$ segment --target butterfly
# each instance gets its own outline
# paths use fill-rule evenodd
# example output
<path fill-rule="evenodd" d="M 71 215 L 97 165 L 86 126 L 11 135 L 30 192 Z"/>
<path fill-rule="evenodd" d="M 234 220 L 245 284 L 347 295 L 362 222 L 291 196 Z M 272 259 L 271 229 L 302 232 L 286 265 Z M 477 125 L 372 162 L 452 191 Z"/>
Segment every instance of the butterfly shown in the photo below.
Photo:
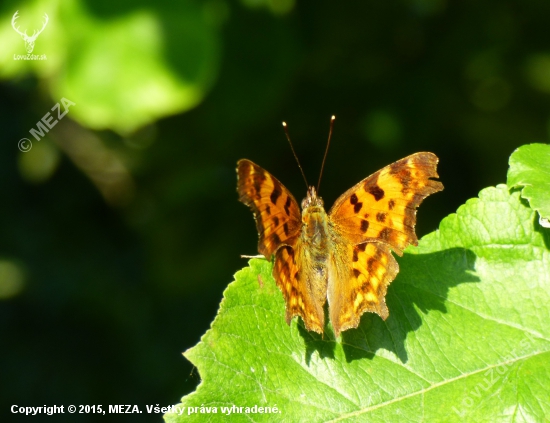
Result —
<path fill-rule="evenodd" d="M 396 277 L 399 267 L 391 251 L 401 255 L 409 244 L 418 245 L 418 240 L 414 229 L 416 221 L 416 208 L 427 196 L 443 189 L 442 183 L 432 179 L 439 177 L 436 170 L 438 159 L 433 153 L 420 152 L 396 161 L 364 179 L 341 195 L 327 213 L 315 187 L 310 186 L 300 208 L 294 197 L 283 184 L 263 168 L 247 159 L 239 159 L 237 168 L 239 200 L 252 209 L 259 235 L 258 251 L 268 260 L 274 259 L 273 276 L 285 299 L 287 324 L 295 316 L 300 316 L 308 330 L 323 334 L 325 325 L 324 305 L 328 299 L 328 314 L 337 338 L 342 331 L 358 327 L 362 313 L 367 311 L 377 313 L 384 321 L 389 314 L 385 301 L 388 286 Z"/>

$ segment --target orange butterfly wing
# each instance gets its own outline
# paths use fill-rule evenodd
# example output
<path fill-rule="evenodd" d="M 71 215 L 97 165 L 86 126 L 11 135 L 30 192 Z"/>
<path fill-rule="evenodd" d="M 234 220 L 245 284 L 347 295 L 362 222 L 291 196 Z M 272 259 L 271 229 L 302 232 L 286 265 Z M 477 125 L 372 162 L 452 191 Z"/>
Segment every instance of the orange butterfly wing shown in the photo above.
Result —
<path fill-rule="evenodd" d="M 330 218 L 342 234 L 354 244 L 370 241 L 381 241 L 392 247 L 394 251 L 401 255 L 403 250 L 410 244 L 417 245 L 417 239 L 414 229 L 416 222 L 416 208 L 428 195 L 443 190 L 441 182 L 430 179 L 439 177 L 436 170 L 438 159 L 433 153 L 423 152 L 411 155 L 383 168 L 377 172 L 361 181 L 338 198 L 329 213 Z"/>
<path fill-rule="evenodd" d="M 300 232 L 301 224 L 301 214 L 298 204 L 290 192 L 273 176 L 261 167 L 246 159 L 238 160 L 237 170 L 238 178 L 237 190 L 239 194 L 239 200 L 252 209 L 259 235 L 258 251 L 269 260 L 279 247 L 284 244 L 293 246 Z"/>
<path fill-rule="evenodd" d="M 273 274 L 277 284 L 284 297 L 286 305 L 286 320 L 289 325 L 292 318 L 297 315 L 302 317 L 307 329 L 322 333 L 324 325 L 323 305 L 326 299 L 326 291 L 318 292 L 304 281 L 305 273 L 300 266 L 309 263 L 302 254 L 303 250 L 299 237 L 302 225 L 300 210 L 296 201 L 290 192 L 271 174 L 259 166 L 248 160 L 244 159 L 239 161 L 237 166 L 239 200 L 251 208 L 255 217 L 259 238 L 258 249 L 269 261 L 274 253 L 275 257 Z"/>
<path fill-rule="evenodd" d="M 307 281 L 303 280 L 312 272 L 307 270 L 310 264 L 303 252 L 303 245 L 299 239 L 295 248 L 287 247 L 282 247 L 277 251 L 274 266 L 273 274 L 278 286 L 282 292 L 286 303 L 286 321 L 288 325 L 294 316 L 301 316 L 307 329 L 322 334 L 324 326 L 324 312 L 323 307 L 326 300 L 326 284 L 322 285 L 316 284 L 312 281 Z"/>
<path fill-rule="evenodd" d="M 388 246 L 379 242 L 368 242 L 357 245 L 346 244 L 340 249 L 338 249 L 330 266 L 330 281 L 327 292 L 329 304 L 329 313 L 336 338 L 343 331 L 359 326 L 361 315 L 367 311 L 377 313 L 385 320 L 389 314 L 385 301 L 385 297 L 388 285 L 393 281 L 399 271 L 399 267 Z"/>
<path fill-rule="evenodd" d="M 332 276 L 328 289 L 328 297 L 330 308 L 330 318 L 337 336 L 341 331 L 357 327 L 361 316 L 366 311 L 376 312 L 385 320 L 389 314 L 385 302 L 387 288 L 399 271 L 398 265 L 391 253 L 390 247 L 400 255 L 407 246 L 418 242 L 414 229 L 416 221 L 416 208 L 428 195 L 442 190 L 443 186 L 440 182 L 429 179 L 438 177 L 436 169 L 438 159 L 433 153 L 425 153 L 414 154 L 389 165 L 358 183 L 339 197 L 329 212 L 329 216 L 335 236 L 342 240 L 336 250 L 335 257 L 331 265 Z"/>

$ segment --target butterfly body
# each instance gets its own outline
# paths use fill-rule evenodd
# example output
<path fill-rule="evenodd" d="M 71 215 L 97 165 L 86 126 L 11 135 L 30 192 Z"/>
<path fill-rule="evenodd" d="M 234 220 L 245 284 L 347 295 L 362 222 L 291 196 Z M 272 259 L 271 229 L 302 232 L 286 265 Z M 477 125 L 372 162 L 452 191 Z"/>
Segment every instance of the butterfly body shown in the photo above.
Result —
<path fill-rule="evenodd" d="M 273 276 L 285 299 L 287 324 L 296 315 L 300 316 L 308 330 L 323 333 L 325 324 L 324 306 L 328 299 L 330 320 L 337 337 L 341 332 L 358 326 L 362 314 L 366 311 L 376 312 L 384 319 L 389 315 L 385 302 L 387 287 L 395 277 L 399 269 L 390 249 L 401 255 L 406 245 L 418 243 L 414 230 L 416 208 L 426 196 L 443 188 L 442 183 L 429 179 L 436 176 L 437 157 L 431 153 L 417 153 L 385 167 L 357 184 L 338 198 L 328 214 L 314 187 L 310 187 L 300 209 L 292 194 L 271 174 L 249 160 L 240 160 L 237 166 L 239 199 L 253 210 L 259 235 L 258 250 L 269 260 L 274 259 Z"/>
<path fill-rule="evenodd" d="M 323 203 L 321 198 L 316 196 L 314 187 L 310 187 L 307 197 L 303 200 L 302 204 L 303 208 L 302 213 L 302 225 L 300 231 L 300 242 L 306 247 L 303 251 L 304 259 L 308 261 L 312 262 L 314 270 L 326 280 L 326 267 L 329 254 L 331 247 L 331 241 L 328 217 L 324 208 Z"/>
<path fill-rule="evenodd" d="M 300 270 L 296 278 L 305 281 L 307 297 L 313 299 L 312 303 L 310 321 L 310 327 L 314 327 L 317 332 L 321 331 L 324 326 L 324 312 L 323 308 L 326 298 L 330 264 L 330 255 L 333 245 L 333 239 L 328 217 L 321 198 L 316 196 L 315 189 L 310 187 L 308 195 L 302 202 L 302 207 L 300 235 L 294 247 L 295 258 L 293 264 L 299 263 Z M 289 280 L 294 276 L 288 272 L 286 267 L 277 266 L 277 274 L 280 279 Z M 293 315 L 287 312 L 287 320 L 291 319 Z"/>

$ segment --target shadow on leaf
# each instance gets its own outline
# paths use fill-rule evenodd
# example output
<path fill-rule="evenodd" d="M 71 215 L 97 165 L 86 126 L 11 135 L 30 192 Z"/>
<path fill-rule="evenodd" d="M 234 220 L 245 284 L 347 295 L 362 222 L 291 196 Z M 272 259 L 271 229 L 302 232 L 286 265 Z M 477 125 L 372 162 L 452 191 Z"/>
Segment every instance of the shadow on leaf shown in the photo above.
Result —
<path fill-rule="evenodd" d="M 418 310 L 425 314 L 434 309 L 446 314 L 445 302 L 449 289 L 463 283 L 479 282 L 478 277 L 474 275 L 475 255 L 472 251 L 461 248 L 454 248 L 429 254 L 406 254 L 398 260 L 401 270 L 396 279 L 389 287 L 386 301 L 391 315 L 384 322 L 377 314 L 365 313 L 358 328 L 342 332 L 341 340 L 347 362 L 364 358 L 372 359 L 380 347 L 392 352 L 404 363 L 408 360 L 405 344 L 407 334 L 419 328 L 423 322 Z M 308 332 L 300 321 L 299 329 L 306 346 L 306 361 L 309 365 L 313 352 L 317 351 L 321 358 L 334 358 L 335 341 L 331 327 L 326 328 L 325 339 L 316 333 Z"/>
<path fill-rule="evenodd" d="M 546 248 L 550 250 L 550 228 L 546 228 L 541 225 L 539 220 L 541 215 L 537 212 L 534 217 L 533 222 L 535 232 L 538 232 L 541 236 L 546 247 Z"/>
<path fill-rule="evenodd" d="M 298 324 L 299 334 L 303 338 L 306 348 L 305 356 L 306 362 L 309 366 L 313 352 L 317 352 L 322 359 L 327 358 L 334 359 L 334 355 L 336 344 L 332 330 L 328 325 L 325 325 L 325 332 L 323 336 L 315 332 L 308 331 L 305 327 L 303 321 L 300 319 Z M 327 316 L 325 321 L 328 321 Z"/>

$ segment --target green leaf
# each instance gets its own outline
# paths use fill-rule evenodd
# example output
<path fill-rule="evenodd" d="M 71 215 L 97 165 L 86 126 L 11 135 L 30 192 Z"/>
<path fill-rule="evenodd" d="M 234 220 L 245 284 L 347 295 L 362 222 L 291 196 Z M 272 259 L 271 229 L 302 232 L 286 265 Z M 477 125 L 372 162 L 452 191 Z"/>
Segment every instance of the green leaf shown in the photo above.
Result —
<path fill-rule="evenodd" d="M 66 98 L 77 104 L 71 111 L 71 117 L 83 125 L 95 129 L 112 129 L 124 134 L 169 115 L 190 110 L 201 102 L 214 84 L 219 70 L 221 42 L 218 30 L 220 23 L 209 3 L 191 2 L 160 2 L 143 7 L 136 3 L 131 10 L 123 4 L 110 3 L 108 15 L 98 16 L 87 9 L 85 2 L 74 0 L 54 4 L 49 0 L 38 0 L 34 5 L 20 8 L 21 28 L 40 28 L 45 11 L 50 16 L 48 25 L 38 39 L 33 54 L 46 56 L 47 60 L 13 60 L 26 52 L 23 40 L 9 25 L 0 31 L 0 42 L 9 54 L 0 56 L 0 79 L 15 78 L 22 74 L 33 72 L 43 79 L 44 83 L 54 101 Z M 15 9 L 3 15 L 3 22 L 9 22 Z"/>
<path fill-rule="evenodd" d="M 550 414 L 550 326 L 547 321 L 550 311 L 550 234 L 536 224 L 536 213 L 522 201 L 518 192 L 509 193 L 506 185 L 484 190 L 441 222 L 440 229 L 424 237 L 417 248 L 409 248 L 399 262 L 402 271 L 388 289 L 387 299 L 390 315 L 385 322 L 372 313 L 364 315 L 359 328 L 344 332 L 338 342 L 325 335 L 325 339 L 304 329 L 301 320 L 294 319 L 289 327 L 285 324 L 283 299 L 271 275 L 271 263 L 256 258 L 235 275 L 235 281 L 228 286 L 215 321 L 200 343 L 183 354 L 197 367 L 203 380 L 195 392 L 185 396 L 174 411 L 165 415 L 166 422 L 201 421 L 226 421 L 228 411 L 221 407 L 243 407 L 240 414 L 234 409 L 231 421 L 485 421 L 541 421 Z M 276 407 L 277 414 L 245 412 L 255 406 Z"/>
<path fill-rule="evenodd" d="M 529 144 L 516 149 L 510 158 L 510 167 L 508 173 L 508 184 L 511 188 L 516 187 L 521 187 L 521 196 L 528 200 L 532 208 L 539 212 L 541 217 L 540 224 L 546 228 L 550 227 L 550 145 L 546 144 Z"/>

